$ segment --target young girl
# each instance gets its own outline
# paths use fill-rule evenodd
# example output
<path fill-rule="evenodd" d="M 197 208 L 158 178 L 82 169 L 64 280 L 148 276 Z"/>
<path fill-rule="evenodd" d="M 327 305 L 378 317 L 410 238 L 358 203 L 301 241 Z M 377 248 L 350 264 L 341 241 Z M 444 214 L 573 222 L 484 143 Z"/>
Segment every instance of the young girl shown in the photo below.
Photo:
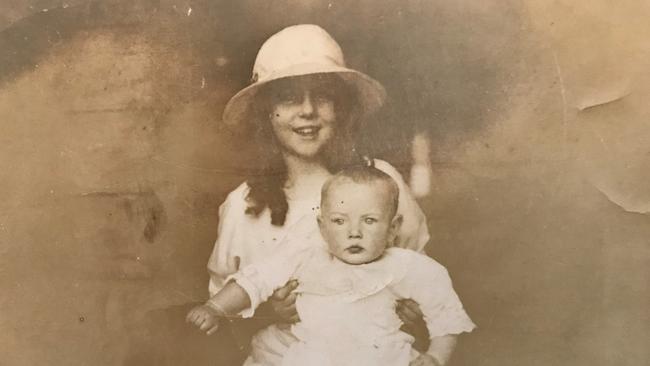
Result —
<path fill-rule="evenodd" d="M 321 212 L 318 218 L 320 233 L 308 233 L 302 238 L 296 238 L 304 244 L 284 243 L 281 253 L 249 266 L 229 277 L 231 281 L 204 305 L 193 309 L 186 319 L 210 334 L 217 328 L 219 318 L 239 314 L 250 318 L 259 304 L 290 279 L 295 279 L 299 282 L 297 306 L 301 321 L 290 329 L 295 337 L 281 363 L 286 366 L 319 365 L 323 366 L 348 365 L 445 365 L 455 344 L 455 335 L 473 329 L 474 325 L 463 309 L 444 267 L 423 254 L 391 246 L 403 219 L 397 212 L 399 189 L 388 175 L 371 167 L 344 169 L 325 184 L 322 191 Z M 400 331 L 401 322 L 393 309 L 394 301 L 402 296 L 415 299 L 423 309 L 432 343 L 426 353 L 419 354 L 411 349 L 412 337 Z"/>
<path fill-rule="evenodd" d="M 297 25 L 280 31 L 265 42 L 258 53 L 253 70 L 253 83 L 236 94 L 226 106 L 223 119 L 228 126 L 248 134 L 258 152 L 257 157 L 263 168 L 228 195 L 219 212 L 219 235 L 208 264 L 210 276 L 209 290 L 212 296 L 224 286 L 226 278 L 245 266 L 268 257 L 279 250 L 281 242 L 306 223 L 315 229 L 320 190 L 325 180 L 342 167 L 362 161 L 354 146 L 357 121 L 377 110 L 385 100 L 385 91 L 380 84 L 366 75 L 346 67 L 340 47 L 322 28 L 312 25 Z M 295 281 L 275 292 L 268 302 L 278 321 L 257 332 L 252 341 L 251 360 L 264 359 L 266 365 L 277 365 L 294 338 L 287 324 L 299 320 L 295 309 Z M 375 160 L 375 166 L 394 178 L 400 189 L 398 212 L 404 219 L 394 244 L 400 247 L 422 251 L 429 238 L 424 215 L 412 197 L 398 172 L 386 162 Z M 400 302 L 396 312 L 408 324 L 415 325 L 408 329 L 418 342 L 425 345 L 428 338 L 421 314 L 414 316 L 413 302 Z"/>

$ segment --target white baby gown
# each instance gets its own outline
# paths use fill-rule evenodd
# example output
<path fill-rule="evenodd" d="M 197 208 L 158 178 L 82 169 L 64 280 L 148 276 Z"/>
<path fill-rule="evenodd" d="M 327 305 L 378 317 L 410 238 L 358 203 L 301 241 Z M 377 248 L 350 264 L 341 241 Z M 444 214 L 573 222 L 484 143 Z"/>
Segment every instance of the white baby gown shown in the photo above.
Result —
<path fill-rule="evenodd" d="M 245 317 L 252 316 L 256 307 L 290 279 L 298 279 L 296 307 L 301 320 L 291 327 L 292 338 L 285 339 L 289 348 L 284 357 L 280 356 L 282 366 L 344 366 L 349 365 L 406 366 L 418 354 L 412 349 L 413 337 L 399 330 L 402 324 L 395 311 L 396 299 L 410 298 L 418 302 L 424 314 L 430 336 L 434 337 L 471 331 L 475 326 L 467 315 L 451 284 L 450 279 L 445 268 L 427 256 L 402 248 L 389 248 L 379 260 L 364 265 L 349 265 L 332 256 L 321 244 L 307 244 L 305 249 L 282 252 L 266 260 L 251 265 L 230 277 L 245 289 L 251 299 L 252 306 L 241 314 Z M 277 360 L 265 360 L 266 356 L 256 355 L 255 350 L 245 365 L 256 365 L 277 364 Z M 264 344 L 264 329 L 257 336 Z"/>

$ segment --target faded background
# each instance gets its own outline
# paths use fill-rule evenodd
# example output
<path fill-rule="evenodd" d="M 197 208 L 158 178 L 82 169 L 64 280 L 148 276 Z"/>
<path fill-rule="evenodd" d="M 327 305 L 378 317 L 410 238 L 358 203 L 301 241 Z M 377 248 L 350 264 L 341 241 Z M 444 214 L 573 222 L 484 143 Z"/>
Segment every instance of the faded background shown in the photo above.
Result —
<path fill-rule="evenodd" d="M 324 26 L 340 41 L 350 64 L 371 74 L 385 84 L 392 100 L 367 130 L 366 148 L 409 173 L 411 136 L 416 132 L 430 137 L 433 191 L 421 200 L 433 236 L 429 253 L 448 267 L 468 311 L 480 329 L 462 338 L 452 365 L 649 365 L 650 328 L 650 72 L 650 3 L 646 1 L 499 0 L 361 1 L 56 0 L 1 0 L 0 15 L 0 365 L 229 365 L 235 362 L 225 335 L 209 338 L 184 325 L 183 315 L 191 303 L 207 299 L 206 261 L 217 234 L 217 207 L 254 162 L 246 157 L 246 140 L 219 126 L 220 115 L 228 98 L 247 83 L 255 54 L 264 39 L 286 25 L 311 22 Z"/>

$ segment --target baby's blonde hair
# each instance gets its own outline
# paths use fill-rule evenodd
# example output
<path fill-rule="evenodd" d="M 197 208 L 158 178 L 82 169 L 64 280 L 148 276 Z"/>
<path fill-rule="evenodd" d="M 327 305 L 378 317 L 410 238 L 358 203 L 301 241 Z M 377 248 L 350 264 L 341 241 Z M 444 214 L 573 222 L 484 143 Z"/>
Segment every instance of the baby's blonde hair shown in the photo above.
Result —
<path fill-rule="evenodd" d="M 391 176 L 373 166 L 352 166 L 354 167 L 345 168 L 341 170 L 326 181 L 321 190 L 321 207 L 329 192 L 330 187 L 335 183 L 340 181 L 347 180 L 360 184 L 383 183 L 387 185 L 390 197 L 389 201 L 391 206 L 391 217 L 395 215 L 397 212 L 399 200 L 399 188 L 397 184 Z"/>

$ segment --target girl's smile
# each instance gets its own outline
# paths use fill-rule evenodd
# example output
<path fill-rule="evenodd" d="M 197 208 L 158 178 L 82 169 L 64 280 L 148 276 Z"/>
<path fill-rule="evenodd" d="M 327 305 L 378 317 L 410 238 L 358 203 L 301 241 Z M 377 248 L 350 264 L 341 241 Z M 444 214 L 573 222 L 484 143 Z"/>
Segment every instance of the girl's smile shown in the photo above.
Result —
<path fill-rule="evenodd" d="M 316 138 L 321 128 L 320 126 L 315 126 L 317 125 L 312 126 L 309 125 L 301 127 L 295 128 L 292 130 L 299 135 L 305 138 L 312 139 Z"/>

